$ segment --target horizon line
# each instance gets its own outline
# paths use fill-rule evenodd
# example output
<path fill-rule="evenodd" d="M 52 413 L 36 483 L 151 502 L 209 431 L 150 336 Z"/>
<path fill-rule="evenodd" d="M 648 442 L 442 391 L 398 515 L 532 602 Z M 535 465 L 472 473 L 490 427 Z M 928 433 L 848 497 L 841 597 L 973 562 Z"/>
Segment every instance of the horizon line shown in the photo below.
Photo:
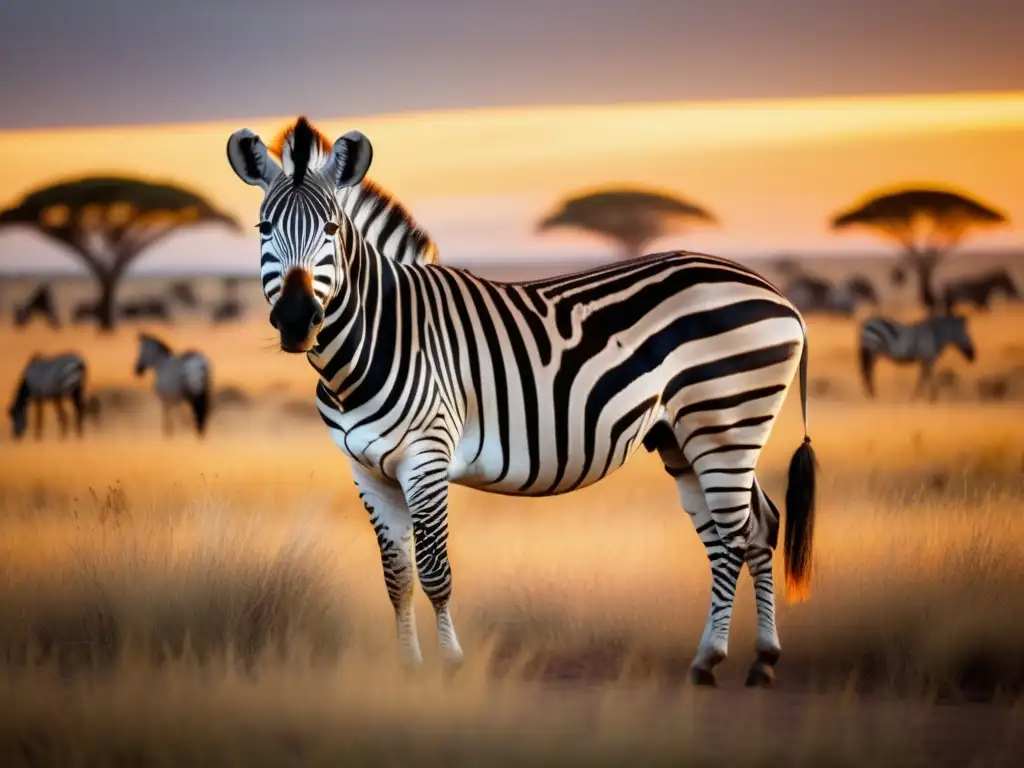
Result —
<path fill-rule="evenodd" d="M 255 115 L 240 118 L 230 117 L 195 120 L 113 123 L 86 123 L 42 126 L 34 128 L 0 128 L 0 137 L 118 130 L 130 132 L 181 127 L 204 128 L 241 120 L 256 122 L 289 121 L 303 114 L 311 120 L 327 122 L 349 119 L 375 120 L 403 120 L 433 118 L 455 115 L 489 115 L 497 117 L 526 113 L 537 115 L 593 113 L 628 110 L 647 111 L 659 109 L 688 109 L 720 112 L 809 107 L 881 105 L 915 102 L 919 105 L 949 106 L 954 103 L 1003 102 L 1024 104 L 1024 90 L 913 92 L 874 94 L 852 94 L 788 97 L 759 97 L 675 100 L 646 100 L 599 103 L 485 106 L 398 110 L 393 112 L 337 114 L 315 117 L 308 112 L 292 115 Z"/>

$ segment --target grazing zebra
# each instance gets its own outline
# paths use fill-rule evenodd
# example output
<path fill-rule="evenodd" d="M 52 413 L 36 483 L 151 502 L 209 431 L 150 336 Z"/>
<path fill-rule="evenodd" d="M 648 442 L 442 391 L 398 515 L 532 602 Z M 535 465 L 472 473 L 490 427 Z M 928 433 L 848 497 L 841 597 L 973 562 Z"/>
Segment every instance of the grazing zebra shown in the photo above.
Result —
<path fill-rule="evenodd" d="M 943 302 L 946 314 L 952 314 L 958 304 L 968 304 L 980 309 L 988 309 L 994 296 L 1001 293 L 1006 300 L 1017 301 L 1021 300 L 1021 293 L 1006 269 L 995 269 L 976 276 L 946 283 L 943 293 Z"/>
<path fill-rule="evenodd" d="M 956 346 L 970 363 L 975 359 L 975 349 L 969 334 L 965 317 L 954 315 L 935 315 L 913 324 L 903 324 L 887 317 L 873 316 L 865 319 L 860 326 L 859 337 L 859 351 L 863 383 L 868 397 L 875 397 L 873 373 L 876 360 L 880 357 L 888 358 L 898 364 L 918 363 L 920 367 L 920 376 L 913 395 L 916 399 L 931 382 L 934 363 L 947 345 Z M 931 400 L 936 394 L 934 387 L 929 387 Z"/>
<path fill-rule="evenodd" d="M 140 377 L 151 367 L 155 372 L 155 388 L 162 404 L 164 433 L 169 436 L 172 431 L 172 416 L 174 407 L 184 402 L 191 407 L 196 431 L 200 436 L 204 436 L 210 403 L 211 383 L 211 366 L 206 356 L 199 352 L 191 350 L 175 355 L 167 345 L 152 335 L 139 333 L 139 352 L 135 367 L 135 374 Z"/>
<path fill-rule="evenodd" d="M 87 369 L 84 359 L 76 353 L 68 352 L 50 356 L 34 355 L 26 365 L 12 404 L 8 411 L 12 420 L 14 438 L 21 439 L 27 427 L 29 403 L 33 403 L 35 407 L 35 438 L 41 440 L 43 427 L 43 406 L 45 401 L 52 401 L 57 412 L 62 438 L 67 434 L 67 418 L 63 405 L 64 398 L 68 398 L 72 403 L 75 413 L 75 426 L 78 437 L 82 435 L 85 406 L 84 392 Z"/>
<path fill-rule="evenodd" d="M 353 130 L 331 145 L 302 118 L 279 141 L 280 165 L 256 134 L 243 129 L 229 137 L 227 159 L 240 179 L 265 191 L 259 219 L 262 285 L 283 351 L 305 354 L 319 375 L 316 404 L 333 439 L 349 460 L 353 478 L 375 529 L 404 661 L 421 662 L 412 601 L 414 571 L 434 608 L 441 656 L 452 665 L 463 658 L 449 609 L 453 581 L 447 551 L 449 483 L 501 494 L 547 497 L 593 484 L 619 467 L 641 447 L 658 452 L 708 552 L 713 582 L 710 611 L 690 676 L 700 684 L 714 684 L 713 667 L 725 657 L 736 586 L 744 562 L 754 578 L 758 619 L 757 656 L 746 681 L 751 685 L 769 684 L 780 649 L 776 628 L 772 563 L 781 514 L 754 477 L 757 459 L 799 367 L 805 438 L 790 462 L 785 533 L 785 574 L 791 599 L 805 597 L 810 575 L 814 508 L 814 456 L 806 430 L 807 331 L 798 312 L 771 284 L 749 269 L 719 258 L 684 252 L 665 253 L 548 280 L 519 283 L 489 282 L 463 270 L 437 265 L 436 249 L 397 204 L 384 221 L 419 242 L 422 256 L 398 248 L 380 226 L 356 227 L 346 207 L 344 191 L 361 182 L 371 162 L 372 148 L 365 136 Z"/>

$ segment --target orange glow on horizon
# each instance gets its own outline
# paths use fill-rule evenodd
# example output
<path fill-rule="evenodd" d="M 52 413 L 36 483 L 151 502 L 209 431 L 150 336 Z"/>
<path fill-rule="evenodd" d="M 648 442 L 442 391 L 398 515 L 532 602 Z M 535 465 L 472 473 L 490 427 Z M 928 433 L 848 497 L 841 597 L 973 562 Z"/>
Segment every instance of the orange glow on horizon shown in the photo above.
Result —
<path fill-rule="evenodd" d="M 458 110 L 310 120 L 330 138 L 357 127 L 371 138 L 375 151 L 370 176 L 403 200 L 419 219 L 421 210 L 438 211 L 454 222 L 464 209 L 467 228 L 484 207 L 496 221 L 505 215 L 501 207 L 517 200 L 507 231 L 523 239 L 533 238 L 531 216 L 539 217 L 569 192 L 606 185 L 634 184 L 674 192 L 710 210 L 722 225 L 709 236 L 755 245 L 761 237 L 775 244 L 790 235 L 803 243 L 838 237 L 827 232 L 828 217 L 871 193 L 905 183 L 930 185 L 969 192 L 1007 214 L 1011 225 L 984 237 L 1020 242 L 1018 224 L 1024 216 L 1024 92 L 1007 93 L 834 98 Z M 293 116 L 183 124 L 0 132 L 0 206 L 11 205 L 33 188 L 73 175 L 116 172 L 174 181 L 192 187 L 244 222 L 254 218 L 260 192 L 239 182 L 225 160 L 227 136 L 238 127 L 250 127 L 269 141 Z M 545 236 L 544 242 L 557 243 L 572 234 Z"/>

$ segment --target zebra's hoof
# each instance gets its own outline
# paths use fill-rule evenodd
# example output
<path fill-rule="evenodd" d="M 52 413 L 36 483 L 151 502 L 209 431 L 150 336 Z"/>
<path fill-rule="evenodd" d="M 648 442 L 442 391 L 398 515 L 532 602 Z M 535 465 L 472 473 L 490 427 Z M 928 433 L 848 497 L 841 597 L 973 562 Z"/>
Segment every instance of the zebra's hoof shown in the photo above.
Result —
<path fill-rule="evenodd" d="M 690 680 L 693 685 L 701 687 L 717 687 L 717 683 L 713 671 L 691 666 L 690 673 Z"/>
<path fill-rule="evenodd" d="M 748 673 L 745 683 L 746 687 L 771 688 L 774 684 L 774 669 L 770 666 L 760 661 L 756 661 L 751 667 Z"/>

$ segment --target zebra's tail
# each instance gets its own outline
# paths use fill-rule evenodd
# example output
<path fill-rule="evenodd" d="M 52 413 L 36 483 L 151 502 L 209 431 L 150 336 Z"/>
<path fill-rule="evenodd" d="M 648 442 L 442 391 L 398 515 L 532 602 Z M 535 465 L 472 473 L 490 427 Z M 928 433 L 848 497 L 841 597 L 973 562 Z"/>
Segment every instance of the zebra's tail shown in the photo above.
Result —
<path fill-rule="evenodd" d="M 868 397 L 873 398 L 875 394 L 873 382 L 873 372 L 875 359 L 873 351 L 867 347 L 862 339 L 860 343 L 859 355 L 860 359 L 860 367 L 863 384 Z"/>
<path fill-rule="evenodd" d="M 786 499 L 784 564 L 787 602 L 792 603 L 802 602 L 809 598 L 815 511 L 815 491 L 817 462 L 807 430 L 807 385 L 808 347 L 805 327 L 804 334 L 804 344 L 799 366 L 799 375 L 801 406 L 804 428 L 804 439 L 793 455 L 789 466 Z"/>
<path fill-rule="evenodd" d="M 200 437 L 204 436 L 209 412 L 210 398 L 210 388 L 206 386 L 194 396 L 190 402 L 193 412 L 196 431 Z"/>
<path fill-rule="evenodd" d="M 202 368 L 202 384 L 198 393 L 194 395 L 191 404 L 194 416 L 196 430 L 200 437 L 205 436 L 205 431 L 208 418 L 211 401 L 211 388 L 212 390 L 211 375 L 208 363 L 203 359 L 204 364 Z"/>

